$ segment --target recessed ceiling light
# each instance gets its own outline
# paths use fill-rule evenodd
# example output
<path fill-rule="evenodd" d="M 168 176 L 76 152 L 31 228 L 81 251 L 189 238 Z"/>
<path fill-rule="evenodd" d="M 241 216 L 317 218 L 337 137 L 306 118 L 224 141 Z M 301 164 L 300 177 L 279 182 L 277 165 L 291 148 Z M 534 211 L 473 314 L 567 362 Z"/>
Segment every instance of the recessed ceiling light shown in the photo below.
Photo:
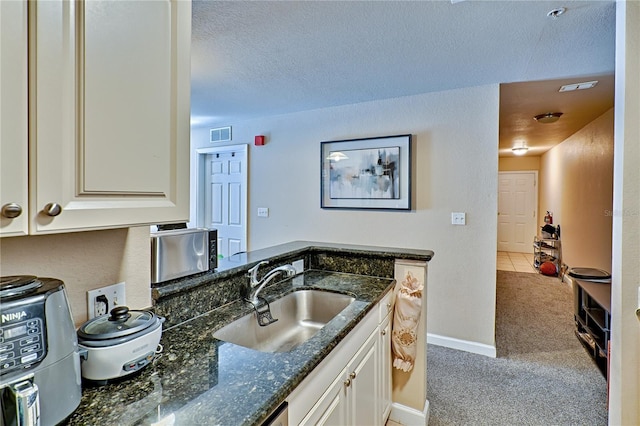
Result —
<path fill-rule="evenodd" d="M 551 10 L 547 14 L 547 16 L 551 18 L 556 19 L 561 15 L 565 13 L 566 9 L 567 8 L 562 7 Z"/>
<path fill-rule="evenodd" d="M 596 84 L 597 86 L 598 81 L 588 81 L 590 82 L 573 83 L 575 84 L 563 85 L 559 90 L 559 92 L 565 92 L 579 90 L 589 89 L 595 87 Z"/>
<path fill-rule="evenodd" d="M 560 112 L 547 112 L 549 113 L 540 114 L 533 117 L 537 122 L 545 124 L 553 123 L 557 121 L 564 114 Z"/>

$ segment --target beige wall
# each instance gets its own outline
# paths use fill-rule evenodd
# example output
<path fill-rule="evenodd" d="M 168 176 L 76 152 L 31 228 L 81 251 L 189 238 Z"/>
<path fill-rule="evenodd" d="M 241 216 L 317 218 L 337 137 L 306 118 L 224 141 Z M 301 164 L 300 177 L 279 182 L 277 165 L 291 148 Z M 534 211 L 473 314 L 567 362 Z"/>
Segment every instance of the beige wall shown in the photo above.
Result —
<path fill-rule="evenodd" d="M 540 156 L 528 156 L 526 155 L 521 157 L 499 157 L 499 171 L 536 171 L 540 170 Z"/>
<path fill-rule="evenodd" d="M 0 239 L 0 275 L 17 275 L 24 274 L 58 278 L 64 281 L 75 323 L 79 325 L 87 320 L 87 306 L 86 291 L 103 286 L 125 281 L 127 305 L 131 308 L 143 308 L 151 306 L 150 289 L 150 251 L 149 226 L 133 228 L 38 236 L 14 237 Z"/>
<path fill-rule="evenodd" d="M 613 135 L 614 113 L 611 109 L 542 156 L 539 179 L 539 217 L 544 217 L 547 210 L 553 212 L 554 225 L 561 225 L 562 252 L 563 262 L 570 267 L 593 267 L 611 271 L 612 204 L 613 194 Z"/>
<path fill-rule="evenodd" d="M 612 299 L 612 331 L 610 369 L 610 392 L 609 425 L 640 425 L 640 323 L 634 311 L 640 304 L 640 115 L 640 55 L 640 1 L 620 1 L 616 2 L 616 65 L 614 187 Z"/>
<path fill-rule="evenodd" d="M 251 143 L 249 154 L 249 249 L 253 250 L 293 240 L 309 240 L 430 249 L 436 252 L 429 266 L 427 313 L 429 333 L 491 346 L 495 346 L 495 288 L 497 215 L 498 129 L 499 85 L 492 85 L 336 107 L 234 123 L 218 123 L 233 126 L 233 143 Z M 414 134 L 414 206 L 411 212 L 327 210 L 320 209 L 320 142 L 409 133 Z M 196 148 L 208 146 L 208 128 L 192 130 L 192 145 Z M 467 212 L 467 226 L 451 226 L 451 212 Z M 256 207 L 269 207 L 270 218 L 256 218 Z M 267 143 L 263 146 L 253 146 L 254 135 L 266 135 Z"/>

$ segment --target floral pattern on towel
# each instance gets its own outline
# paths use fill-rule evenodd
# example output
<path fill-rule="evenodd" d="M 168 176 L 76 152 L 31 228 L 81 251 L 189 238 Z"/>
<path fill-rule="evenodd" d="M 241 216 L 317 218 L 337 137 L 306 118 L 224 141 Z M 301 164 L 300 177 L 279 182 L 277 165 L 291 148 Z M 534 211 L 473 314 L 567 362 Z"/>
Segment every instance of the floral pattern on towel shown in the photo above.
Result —
<path fill-rule="evenodd" d="M 415 361 L 417 349 L 417 331 L 422 309 L 422 291 L 424 287 L 412 273 L 408 271 L 401 285 L 396 298 L 393 322 L 392 342 L 393 362 L 394 367 L 403 371 L 408 372 L 413 368 Z"/>

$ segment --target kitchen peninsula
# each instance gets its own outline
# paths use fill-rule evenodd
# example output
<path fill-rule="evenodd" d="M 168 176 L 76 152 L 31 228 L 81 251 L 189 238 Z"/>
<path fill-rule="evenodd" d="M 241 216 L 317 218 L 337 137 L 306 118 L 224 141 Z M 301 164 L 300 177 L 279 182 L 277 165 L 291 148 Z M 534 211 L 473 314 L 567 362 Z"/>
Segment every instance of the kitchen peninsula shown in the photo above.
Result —
<path fill-rule="evenodd" d="M 99 387 L 84 387 L 81 405 L 66 423 L 70 425 L 107 423 L 112 424 L 174 424 L 178 425 L 203 424 L 246 425 L 262 424 L 287 398 L 291 393 L 340 343 L 349 339 L 350 334 L 393 288 L 394 263 L 396 259 L 428 261 L 433 257 L 433 251 L 306 242 L 299 241 L 238 255 L 222 260 L 217 270 L 152 288 L 155 312 L 167 318 L 161 342 L 164 349 L 154 363 L 126 381 Z M 270 268 L 300 260 L 304 263 L 304 273 L 265 288 L 261 294 L 270 301 L 296 290 L 313 289 L 347 293 L 357 299 L 306 342 L 288 352 L 270 353 L 253 350 L 215 339 L 213 333 L 235 319 L 250 312 L 248 305 L 240 300 L 239 289 L 246 279 L 246 271 L 262 260 L 268 260 Z"/>

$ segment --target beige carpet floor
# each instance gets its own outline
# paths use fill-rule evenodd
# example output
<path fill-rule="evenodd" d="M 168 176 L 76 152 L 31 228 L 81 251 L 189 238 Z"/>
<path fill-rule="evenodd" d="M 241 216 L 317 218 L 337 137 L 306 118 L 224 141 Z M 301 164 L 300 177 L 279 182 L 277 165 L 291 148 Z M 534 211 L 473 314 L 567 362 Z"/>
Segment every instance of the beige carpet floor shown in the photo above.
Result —
<path fill-rule="evenodd" d="M 429 425 L 607 425 L 606 396 L 606 381 L 574 334 L 573 309 L 573 294 L 568 285 L 555 278 L 534 274 L 497 271 L 496 337 L 497 359 L 428 344 L 427 363 L 428 399 L 430 403 Z"/>

